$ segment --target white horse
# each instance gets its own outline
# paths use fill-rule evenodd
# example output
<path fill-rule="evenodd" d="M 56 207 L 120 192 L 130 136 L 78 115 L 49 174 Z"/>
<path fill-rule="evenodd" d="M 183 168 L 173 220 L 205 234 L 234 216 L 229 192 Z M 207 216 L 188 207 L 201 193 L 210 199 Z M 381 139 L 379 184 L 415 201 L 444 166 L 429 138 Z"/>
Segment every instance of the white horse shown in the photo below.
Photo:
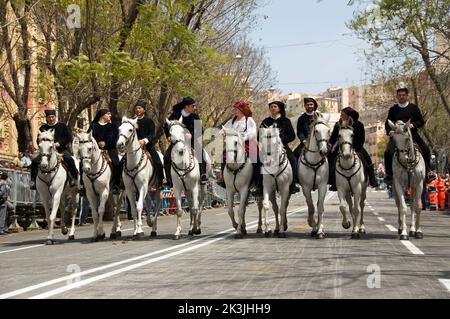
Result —
<path fill-rule="evenodd" d="M 133 239 L 139 240 L 144 237 L 144 233 L 142 229 L 142 213 L 145 199 L 147 207 L 151 207 L 150 196 L 147 196 L 149 186 L 157 188 L 156 173 L 154 168 L 146 154 L 143 147 L 139 143 L 137 136 L 137 127 L 138 129 L 137 119 L 131 119 L 123 117 L 121 126 L 119 128 L 119 138 L 117 142 L 117 147 L 119 151 L 126 152 L 126 161 L 125 161 L 122 175 L 128 200 L 129 200 L 134 221 L 134 230 Z M 157 218 L 161 204 L 161 195 L 159 191 L 155 191 L 156 206 L 152 216 L 151 212 L 147 216 L 147 222 L 152 228 L 151 237 L 157 236 Z"/>
<path fill-rule="evenodd" d="M 83 180 L 86 190 L 86 194 L 92 211 L 92 215 L 94 222 L 94 233 L 91 241 L 97 241 L 105 238 L 105 233 L 103 227 L 103 216 L 105 211 L 105 207 L 109 196 L 113 196 L 114 221 L 110 236 L 112 240 L 121 236 L 120 210 L 123 196 L 123 191 L 118 195 L 113 195 L 110 189 L 110 183 L 112 175 L 111 169 L 102 153 L 103 153 L 92 134 L 84 133 L 77 134 L 79 144 L 78 149 L 79 156 L 82 161 L 83 171 Z"/>
<path fill-rule="evenodd" d="M 311 236 L 316 236 L 319 240 L 325 237 L 323 224 L 324 202 L 327 191 L 327 187 L 329 172 L 328 162 L 326 156 L 328 151 L 327 144 L 330 137 L 330 130 L 320 112 L 314 112 L 314 117 L 310 129 L 308 144 L 303 147 L 298 163 L 298 174 L 300 183 L 308 208 L 308 224 L 312 229 Z M 312 192 L 318 189 L 318 199 L 317 203 L 318 221 L 315 220 L 315 208 L 312 197 Z"/>
<path fill-rule="evenodd" d="M 368 181 L 364 171 L 363 163 L 353 148 L 353 121 L 351 118 L 347 121 L 339 120 L 339 131 L 338 140 L 339 152 L 337 157 L 335 166 L 336 170 L 336 183 L 340 204 L 339 208 L 343 216 L 342 226 L 346 229 L 350 228 L 350 223 L 347 219 L 347 203 L 353 220 L 353 226 L 351 238 L 356 239 L 360 238 L 360 233 L 365 233 L 365 228 L 363 220 L 363 215 Z"/>
<path fill-rule="evenodd" d="M 68 173 L 61 163 L 60 155 L 56 150 L 54 143 L 54 129 L 38 133 L 38 142 L 41 160 L 36 181 L 36 187 L 41 197 L 44 208 L 46 213 L 46 217 L 48 225 L 48 235 L 46 244 L 51 246 L 54 242 L 53 237 L 54 227 L 58 209 L 61 211 L 61 231 L 64 236 L 68 233 L 67 227 L 65 225 L 65 216 L 66 208 L 72 212 L 72 223 L 69 235 L 69 240 L 74 240 L 75 226 L 75 220 L 78 198 L 77 186 L 71 187 L 67 183 Z"/>
<path fill-rule="evenodd" d="M 253 174 L 253 166 L 250 159 L 245 152 L 245 143 L 241 134 L 234 128 L 224 128 L 222 130 L 225 136 L 226 160 L 226 165 L 223 173 L 227 191 L 228 211 L 233 226 L 237 231 L 235 238 L 243 238 L 243 235 L 247 235 L 245 219 L 246 205 Z M 238 224 L 236 221 L 233 206 L 234 201 L 233 200 L 236 192 L 239 193 L 241 199 L 238 211 Z M 257 233 L 263 232 L 261 227 L 262 197 L 260 196 L 256 198 L 259 210 L 259 220 Z M 275 200 L 275 205 L 278 211 L 278 208 Z"/>
<path fill-rule="evenodd" d="M 201 216 L 203 208 L 203 204 L 206 194 L 206 185 L 200 185 L 199 163 L 190 144 L 186 141 L 185 136 L 186 131 L 185 126 L 182 124 L 181 119 L 177 121 L 172 121 L 166 120 L 169 130 L 171 141 L 173 145 L 171 153 L 172 166 L 171 171 L 174 193 L 177 205 L 177 227 L 174 236 L 174 240 L 179 240 L 181 237 L 181 218 L 183 214 L 183 210 L 181 205 L 182 195 L 183 190 L 188 201 L 190 216 L 190 224 L 189 235 L 197 235 L 201 234 Z M 205 150 L 203 158 L 207 161 L 207 175 L 210 175 L 211 169 L 211 160 Z"/>
<path fill-rule="evenodd" d="M 409 128 L 410 122 L 404 123 L 398 120 L 396 124 L 389 120 L 388 123 L 393 131 L 393 138 L 396 148 L 393 163 L 393 186 L 395 194 L 395 200 L 398 208 L 399 226 L 399 230 L 400 240 L 409 240 L 409 236 L 419 239 L 423 239 L 423 233 L 420 224 L 420 212 L 421 214 L 420 202 L 426 170 L 424 159 L 417 146 L 413 142 L 411 132 Z M 413 199 L 411 205 L 411 222 L 410 231 L 408 237 L 406 222 L 406 215 L 407 207 L 403 195 L 409 186 L 412 186 L 413 192 Z"/>
<path fill-rule="evenodd" d="M 275 233 L 281 238 L 286 238 L 287 222 L 287 209 L 290 197 L 290 188 L 293 178 L 293 172 L 283 145 L 276 124 L 266 128 L 260 128 L 260 156 L 262 164 L 263 184 L 264 229 L 265 234 L 268 238 L 271 233 L 268 216 L 270 205 L 270 201 L 276 201 L 275 197 L 276 193 L 280 194 L 281 200 L 279 208 L 280 218 L 278 222 L 278 211 L 274 209 L 276 224 Z M 282 228 L 279 227 L 281 223 Z"/>

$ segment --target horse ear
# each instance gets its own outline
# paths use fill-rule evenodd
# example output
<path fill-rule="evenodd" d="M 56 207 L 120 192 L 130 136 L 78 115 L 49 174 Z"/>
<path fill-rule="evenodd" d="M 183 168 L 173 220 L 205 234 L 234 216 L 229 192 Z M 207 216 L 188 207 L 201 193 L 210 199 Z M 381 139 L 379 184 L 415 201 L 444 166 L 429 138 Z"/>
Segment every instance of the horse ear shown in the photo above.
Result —
<path fill-rule="evenodd" d="M 348 120 L 349 126 L 353 126 L 354 120 L 353 122 L 353 118 L 349 117 L 349 122 Z"/>
<path fill-rule="evenodd" d="M 339 127 L 341 127 L 343 123 L 343 121 L 341 117 L 338 122 Z"/>
<path fill-rule="evenodd" d="M 405 132 L 407 132 L 411 122 L 411 119 L 409 119 L 407 123 L 405 123 L 403 128 Z"/>
<path fill-rule="evenodd" d="M 182 123 L 183 117 L 182 115 L 181 115 L 178 121 L 180 123 Z"/>
<path fill-rule="evenodd" d="M 54 138 L 55 132 L 55 131 L 53 128 L 49 130 L 49 131 Z"/>
<path fill-rule="evenodd" d="M 396 130 L 396 127 L 394 123 L 390 120 L 388 120 L 388 124 L 389 126 L 392 130 Z"/>
<path fill-rule="evenodd" d="M 122 119 L 122 123 L 127 120 L 128 120 L 127 116 L 123 116 Z"/>

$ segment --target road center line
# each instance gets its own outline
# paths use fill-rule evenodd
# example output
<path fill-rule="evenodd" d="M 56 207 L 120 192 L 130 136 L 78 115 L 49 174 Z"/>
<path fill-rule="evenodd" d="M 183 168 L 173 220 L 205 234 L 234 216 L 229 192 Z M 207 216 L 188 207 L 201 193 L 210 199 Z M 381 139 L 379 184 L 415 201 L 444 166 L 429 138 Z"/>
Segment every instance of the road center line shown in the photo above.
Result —
<path fill-rule="evenodd" d="M 17 251 L 28 249 L 34 248 L 37 247 L 45 246 L 45 244 L 38 244 L 36 245 L 28 246 L 14 249 L 2 251 L 0 251 L 0 255 L 1 254 Z"/>
<path fill-rule="evenodd" d="M 386 221 L 385 220 L 384 218 L 380 217 L 378 217 L 378 220 L 382 222 Z"/>
<path fill-rule="evenodd" d="M 424 253 L 411 242 L 407 240 L 401 240 L 400 242 L 414 254 L 419 255 L 424 255 Z"/>
<path fill-rule="evenodd" d="M 439 279 L 440 282 L 446 287 L 449 292 L 450 292 L 450 279 Z"/>
<path fill-rule="evenodd" d="M 398 230 L 396 228 L 391 225 L 384 225 L 391 231 L 395 232 Z"/>

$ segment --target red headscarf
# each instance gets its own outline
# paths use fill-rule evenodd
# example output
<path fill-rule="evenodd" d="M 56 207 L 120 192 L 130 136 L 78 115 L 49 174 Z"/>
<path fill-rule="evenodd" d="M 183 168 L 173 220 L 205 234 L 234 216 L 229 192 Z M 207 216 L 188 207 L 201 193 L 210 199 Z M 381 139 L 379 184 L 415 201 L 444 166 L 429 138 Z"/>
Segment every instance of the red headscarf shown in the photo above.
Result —
<path fill-rule="evenodd" d="M 243 113 L 245 117 L 252 117 L 252 112 L 250 108 L 248 103 L 242 100 L 238 100 L 234 105 L 234 107 L 238 109 Z"/>

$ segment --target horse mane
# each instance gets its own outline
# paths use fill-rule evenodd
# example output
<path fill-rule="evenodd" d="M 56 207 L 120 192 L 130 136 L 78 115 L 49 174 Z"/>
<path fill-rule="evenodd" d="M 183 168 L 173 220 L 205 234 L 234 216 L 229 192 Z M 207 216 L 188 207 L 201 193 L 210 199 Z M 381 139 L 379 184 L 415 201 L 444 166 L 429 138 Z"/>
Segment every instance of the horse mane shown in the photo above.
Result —
<path fill-rule="evenodd" d="M 121 124 L 122 122 L 122 124 L 126 123 L 130 124 L 136 129 L 140 128 L 139 127 L 136 117 L 135 119 L 129 118 L 127 116 L 123 116 Z"/>

